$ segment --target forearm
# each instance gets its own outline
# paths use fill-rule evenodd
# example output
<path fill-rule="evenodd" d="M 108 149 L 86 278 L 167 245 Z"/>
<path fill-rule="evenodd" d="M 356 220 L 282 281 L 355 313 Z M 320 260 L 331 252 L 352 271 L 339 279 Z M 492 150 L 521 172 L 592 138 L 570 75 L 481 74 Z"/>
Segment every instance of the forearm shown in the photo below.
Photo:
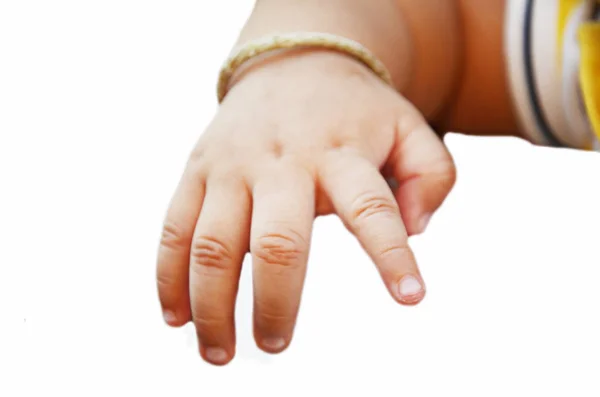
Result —
<path fill-rule="evenodd" d="M 505 10 L 508 0 L 457 0 L 460 8 L 464 42 L 463 70 L 459 83 L 440 126 L 442 130 L 459 132 L 475 135 L 504 135 L 523 136 L 513 106 L 509 88 L 507 68 L 504 51 Z"/>
<path fill-rule="evenodd" d="M 375 7 L 373 0 L 258 0 L 254 10 L 239 38 L 240 43 L 275 32 L 310 31 L 331 33 L 357 41 L 369 49 L 384 63 L 391 73 L 396 89 L 420 109 L 431 122 L 438 115 L 450 96 L 459 74 L 460 44 L 458 15 L 454 1 L 442 0 L 378 0 Z"/>

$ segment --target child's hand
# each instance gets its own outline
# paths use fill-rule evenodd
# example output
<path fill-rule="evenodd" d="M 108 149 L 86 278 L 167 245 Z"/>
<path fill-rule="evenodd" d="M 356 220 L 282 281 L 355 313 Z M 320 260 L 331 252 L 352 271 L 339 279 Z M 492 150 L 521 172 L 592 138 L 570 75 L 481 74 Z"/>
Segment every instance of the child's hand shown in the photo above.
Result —
<path fill-rule="evenodd" d="M 314 216 L 336 212 L 375 262 L 391 295 L 401 304 L 417 304 L 425 294 L 418 268 L 407 241 L 408 235 L 422 232 L 430 216 L 444 200 L 455 180 L 455 171 L 452 159 L 440 140 L 415 108 L 362 65 L 342 55 L 325 52 L 313 52 L 286 56 L 255 68 L 235 85 L 223 103 L 216 117 L 194 150 L 168 212 L 158 258 L 158 287 L 165 318 L 170 325 L 179 326 L 194 320 L 203 357 L 214 364 L 226 364 L 235 353 L 234 306 L 243 256 L 248 250 L 252 253 L 254 285 L 254 333 L 258 345 L 267 352 L 281 352 L 290 342 L 300 301 Z M 393 193 L 383 176 L 398 180 L 399 188 Z"/>

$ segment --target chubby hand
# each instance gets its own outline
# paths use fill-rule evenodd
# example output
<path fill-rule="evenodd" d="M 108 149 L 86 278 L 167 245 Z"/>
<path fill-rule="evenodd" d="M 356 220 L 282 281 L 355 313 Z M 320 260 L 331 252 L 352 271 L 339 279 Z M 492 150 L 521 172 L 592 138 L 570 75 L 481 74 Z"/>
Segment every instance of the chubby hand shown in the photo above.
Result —
<path fill-rule="evenodd" d="M 212 122 L 193 151 L 168 210 L 158 256 L 157 282 L 165 320 L 170 326 L 181 326 L 192 320 L 196 328 L 201 354 L 210 364 L 227 364 L 235 354 L 234 308 L 242 262 L 247 251 L 252 255 L 254 294 L 254 335 L 258 346 L 266 352 L 276 353 L 285 349 L 291 341 L 305 277 L 313 221 L 315 216 L 336 213 L 371 257 L 392 297 L 401 304 L 412 305 L 422 301 L 425 288 L 407 237 L 422 232 L 431 216 L 447 196 L 455 181 L 455 166 L 446 148 L 418 111 L 406 100 L 361 64 L 341 54 L 321 51 L 295 53 L 269 61 L 250 71 L 232 88 Z M 393 179 L 398 182 L 391 188 L 386 180 Z"/>

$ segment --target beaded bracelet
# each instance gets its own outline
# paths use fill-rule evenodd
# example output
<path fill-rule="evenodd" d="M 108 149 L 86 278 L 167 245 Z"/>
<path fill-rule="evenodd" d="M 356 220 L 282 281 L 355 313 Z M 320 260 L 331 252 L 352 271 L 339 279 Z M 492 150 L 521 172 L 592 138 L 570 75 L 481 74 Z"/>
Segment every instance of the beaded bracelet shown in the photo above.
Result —
<path fill-rule="evenodd" d="M 362 63 L 370 69 L 386 83 L 393 87 L 393 82 L 390 74 L 385 65 L 366 48 L 355 41 L 342 37 L 326 33 L 308 32 L 293 32 L 295 33 L 274 34 L 250 41 L 233 50 L 231 54 L 222 66 L 218 82 L 217 93 L 219 103 L 223 101 L 229 89 L 230 81 L 235 72 L 246 62 L 268 52 L 285 49 L 313 47 L 338 51 L 354 58 Z"/>

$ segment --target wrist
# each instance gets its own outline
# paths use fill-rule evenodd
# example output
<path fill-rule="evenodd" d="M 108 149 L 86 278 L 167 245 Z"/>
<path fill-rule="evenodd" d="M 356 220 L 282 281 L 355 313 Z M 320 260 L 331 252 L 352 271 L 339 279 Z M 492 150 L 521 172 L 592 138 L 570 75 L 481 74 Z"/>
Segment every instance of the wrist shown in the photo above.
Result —
<path fill-rule="evenodd" d="M 289 83 L 297 84 L 301 81 L 317 81 L 324 77 L 329 79 L 338 78 L 347 78 L 372 79 L 373 83 L 385 84 L 381 78 L 359 61 L 339 51 L 322 48 L 309 48 L 299 47 L 274 52 L 268 56 L 252 59 L 235 73 L 230 84 L 231 91 L 229 95 L 233 94 L 237 87 L 249 84 L 259 91 L 277 90 Z M 264 95 L 271 96 L 267 91 Z M 272 91 L 275 96 L 276 91 Z"/>
<path fill-rule="evenodd" d="M 326 2 L 315 0 L 294 1 L 290 0 L 259 0 L 238 40 L 239 45 L 261 37 L 279 33 L 300 32 L 319 32 L 340 36 L 355 41 L 366 48 L 386 66 L 390 73 L 395 89 L 403 93 L 411 80 L 411 73 L 413 69 L 412 58 L 411 38 L 402 14 L 396 4 L 396 0 L 378 0 L 377 8 L 373 6 L 372 0 L 330 0 Z"/>
<path fill-rule="evenodd" d="M 330 52 L 345 56 L 347 62 L 354 61 L 361 64 L 382 80 L 388 86 L 394 85 L 390 74 L 386 66 L 367 49 L 359 43 L 340 36 L 319 32 L 291 32 L 274 34 L 251 41 L 234 50 L 222 67 L 219 78 L 218 89 L 218 100 L 222 101 L 231 87 L 233 79 L 238 75 L 238 79 L 243 78 L 239 76 L 241 68 L 252 69 L 252 64 L 256 65 L 269 58 L 273 61 L 278 56 L 293 57 L 299 53 Z"/>
<path fill-rule="evenodd" d="M 462 55 L 460 18 L 456 0 L 430 0 L 418 2 L 411 0 L 380 0 L 375 8 L 370 0 L 331 0 L 327 2 L 308 0 L 300 2 L 288 0 L 262 0 L 257 2 L 256 7 L 239 37 L 238 44 L 242 44 L 262 36 L 298 31 L 321 32 L 341 36 L 360 43 L 376 56 L 389 70 L 396 90 L 416 106 L 430 122 L 435 123 L 449 106 L 460 76 Z M 251 70 L 292 54 L 288 49 L 279 56 L 270 56 L 263 60 L 250 62 L 232 81 L 237 81 Z"/>

